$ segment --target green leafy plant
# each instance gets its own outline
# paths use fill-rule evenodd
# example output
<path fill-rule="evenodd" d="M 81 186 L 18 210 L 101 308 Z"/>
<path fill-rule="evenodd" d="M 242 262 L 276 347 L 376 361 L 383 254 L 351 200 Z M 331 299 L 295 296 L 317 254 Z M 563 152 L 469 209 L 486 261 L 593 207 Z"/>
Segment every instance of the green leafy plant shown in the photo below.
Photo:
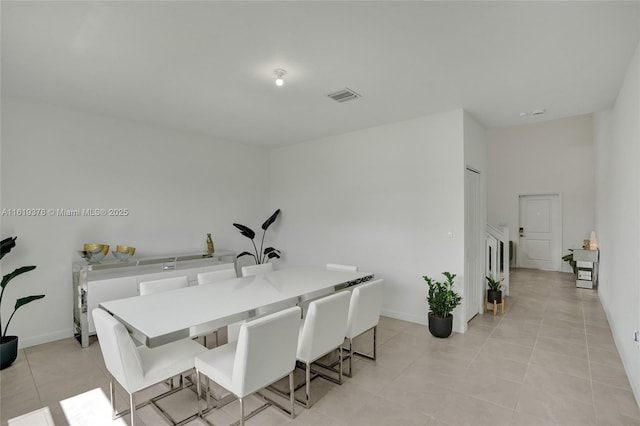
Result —
<path fill-rule="evenodd" d="M 34 296 L 30 296 L 17 299 L 14 309 L 3 330 L 1 319 L 0 320 L 0 335 L 3 343 L 5 341 L 8 327 L 16 312 L 19 308 L 31 302 L 45 297 L 45 295 L 36 295 Z M 5 290 L 7 286 L 13 279 L 22 274 L 30 271 L 36 268 L 36 266 L 24 266 L 16 269 L 10 273 L 3 276 L 1 284 L 0 299 L 0 305 L 1 305 Z M 17 237 L 10 237 L 2 240 L 0 243 L 0 260 L 15 247 Z"/>
<path fill-rule="evenodd" d="M 487 276 L 486 275 L 487 284 L 490 290 L 494 290 L 495 291 L 500 290 L 501 286 L 501 282 L 502 282 L 504 278 L 501 278 L 497 280 L 491 277 Z"/>
<path fill-rule="evenodd" d="M 568 250 L 572 253 L 567 254 L 562 257 L 562 260 L 568 262 L 572 268 L 574 274 L 577 274 L 577 264 L 575 260 L 574 259 L 573 248 Z"/>
<path fill-rule="evenodd" d="M 260 249 L 259 251 L 256 245 L 254 239 L 256 235 L 252 229 L 244 225 L 236 223 L 233 224 L 240 232 L 244 236 L 250 239 L 254 248 L 254 253 L 245 251 L 237 255 L 237 259 L 243 256 L 252 256 L 257 264 L 267 263 L 271 259 L 279 259 L 281 254 L 279 250 L 272 247 L 268 247 L 263 250 L 264 241 L 267 229 L 275 222 L 280 213 L 280 209 L 277 209 L 262 225 L 263 234 L 260 245 Z"/>
<path fill-rule="evenodd" d="M 426 282 L 428 286 L 428 294 L 427 299 L 429 307 L 429 310 L 432 315 L 444 318 L 450 315 L 453 310 L 461 303 L 462 298 L 453 288 L 456 275 L 449 272 L 443 272 L 442 274 L 446 277 L 446 281 L 442 282 L 436 281 L 426 275 L 422 277 Z"/>

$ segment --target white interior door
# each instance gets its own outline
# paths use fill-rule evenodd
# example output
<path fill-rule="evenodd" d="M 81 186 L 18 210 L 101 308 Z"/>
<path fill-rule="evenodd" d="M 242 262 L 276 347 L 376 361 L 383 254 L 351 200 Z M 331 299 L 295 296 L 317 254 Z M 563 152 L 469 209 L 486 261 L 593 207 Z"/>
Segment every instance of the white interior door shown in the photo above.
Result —
<path fill-rule="evenodd" d="M 484 285 L 484 281 L 483 270 L 484 266 L 482 262 L 483 256 L 481 213 L 480 182 L 480 177 L 477 172 L 467 169 L 465 173 L 465 261 L 464 292 L 465 320 L 467 322 L 473 318 L 480 310 L 482 305 Z"/>
<path fill-rule="evenodd" d="M 521 195 L 519 202 L 520 219 L 519 228 L 518 266 L 524 268 L 559 271 L 561 266 L 561 241 L 562 230 L 559 194 L 549 194 L 545 195 Z"/>

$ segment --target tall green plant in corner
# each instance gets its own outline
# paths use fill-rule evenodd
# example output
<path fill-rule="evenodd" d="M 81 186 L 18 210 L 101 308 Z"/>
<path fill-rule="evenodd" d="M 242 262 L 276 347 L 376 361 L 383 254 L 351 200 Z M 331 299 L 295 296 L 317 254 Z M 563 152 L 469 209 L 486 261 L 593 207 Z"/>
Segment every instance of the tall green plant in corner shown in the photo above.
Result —
<path fill-rule="evenodd" d="M 11 365 L 17 357 L 18 336 L 7 336 L 7 331 L 10 323 L 18 309 L 26 304 L 45 297 L 45 295 L 35 295 L 16 299 L 13 311 L 4 327 L 2 327 L 2 321 L 0 317 L 0 369 L 3 369 Z M 10 273 L 3 276 L 1 283 L 0 300 L 0 307 L 2 302 L 7 285 L 15 278 L 36 268 L 36 266 L 24 266 L 16 269 Z M 15 247 L 17 237 L 10 237 L 0 241 L 0 260 Z"/>
<path fill-rule="evenodd" d="M 259 251 L 254 240 L 256 233 L 250 228 L 244 225 L 236 223 L 233 224 L 240 232 L 244 236 L 250 239 L 254 248 L 254 253 L 245 251 L 237 255 L 237 259 L 243 256 L 252 256 L 257 264 L 267 263 L 271 259 L 280 259 L 281 252 L 273 247 L 268 247 L 263 249 L 265 236 L 267 230 L 276 220 L 280 213 L 280 209 L 277 209 L 262 225 L 263 234 L 260 245 L 260 249 Z"/>
<path fill-rule="evenodd" d="M 7 336 L 7 329 L 17 310 L 21 307 L 31 302 L 45 297 L 45 295 L 37 295 L 33 296 L 30 296 L 17 299 L 14 308 L 14 310 L 3 329 L 1 318 L 0 319 L 0 333 L 3 343 Z M 36 268 L 36 266 L 24 266 L 16 269 L 12 272 L 3 276 L 1 284 L 0 299 L 0 307 L 1 305 L 6 287 L 13 279 L 22 274 L 30 271 Z M 15 247 L 17 237 L 10 237 L 2 240 L 0 243 L 1 247 L 0 258 L 1 259 Z"/>

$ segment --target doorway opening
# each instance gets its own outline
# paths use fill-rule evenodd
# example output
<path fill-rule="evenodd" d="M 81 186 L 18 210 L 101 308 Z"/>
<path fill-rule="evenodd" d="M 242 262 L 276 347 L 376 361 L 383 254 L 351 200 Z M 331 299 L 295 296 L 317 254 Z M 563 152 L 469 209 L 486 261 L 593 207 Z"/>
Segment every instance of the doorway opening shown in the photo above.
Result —
<path fill-rule="evenodd" d="M 517 266 L 521 268 L 556 271 L 561 271 L 562 229 L 560 194 L 549 194 L 519 195 L 519 240 L 517 254 Z"/>

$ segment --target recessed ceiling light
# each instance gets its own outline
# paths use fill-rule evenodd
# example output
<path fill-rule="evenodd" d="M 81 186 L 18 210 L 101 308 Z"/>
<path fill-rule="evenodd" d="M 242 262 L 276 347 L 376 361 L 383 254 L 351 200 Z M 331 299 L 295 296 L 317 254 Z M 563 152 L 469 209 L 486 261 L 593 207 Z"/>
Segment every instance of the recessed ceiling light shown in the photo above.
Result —
<path fill-rule="evenodd" d="M 520 112 L 519 116 L 520 115 L 522 117 L 527 115 L 527 112 Z"/>
<path fill-rule="evenodd" d="M 276 69 L 275 68 L 274 73 L 276 76 L 275 84 L 280 87 L 281 86 L 283 86 L 284 82 L 283 78 L 286 73 L 287 73 L 286 70 L 282 69 Z"/>

